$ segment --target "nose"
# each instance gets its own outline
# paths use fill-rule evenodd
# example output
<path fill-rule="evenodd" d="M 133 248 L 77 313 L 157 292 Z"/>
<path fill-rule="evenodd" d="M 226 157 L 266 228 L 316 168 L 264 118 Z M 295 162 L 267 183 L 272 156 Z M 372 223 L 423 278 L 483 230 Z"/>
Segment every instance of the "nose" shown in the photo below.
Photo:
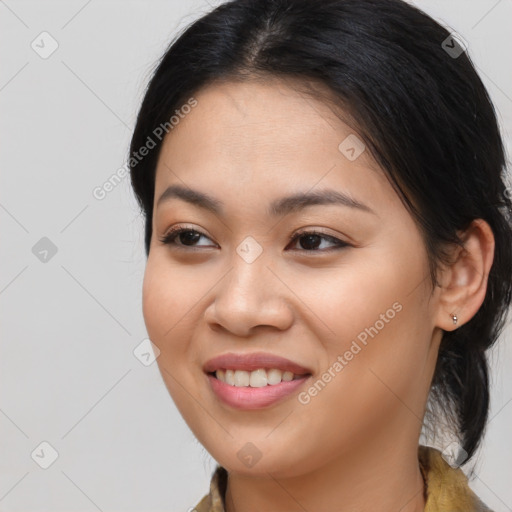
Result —
<path fill-rule="evenodd" d="M 216 292 L 214 299 L 205 312 L 205 320 L 212 329 L 216 330 L 223 329 L 239 337 L 249 337 L 257 327 L 263 326 L 280 330 L 286 330 L 293 322 L 291 303 L 288 296 L 290 292 L 283 282 L 276 276 L 276 272 L 267 267 L 268 262 L 265 258 L 261 257 L 251 263 L 247 262 L 235 255 L 232 268 L 215 288 Z"/>

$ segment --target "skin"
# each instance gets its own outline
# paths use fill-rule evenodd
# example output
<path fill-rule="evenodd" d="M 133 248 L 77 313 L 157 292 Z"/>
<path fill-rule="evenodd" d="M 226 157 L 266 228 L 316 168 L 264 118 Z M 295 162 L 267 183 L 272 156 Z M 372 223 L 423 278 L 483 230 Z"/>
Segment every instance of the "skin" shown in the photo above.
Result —
<path fill-rule="evenodd" d="M 494 252 L 494 238 L 487 223 L 477 219 L 467 231 L 465 250 L 453 249 L 454 263 L 440 269 L 440 286 L 431 294 L 427 257 L 420 230 L 367 150 L 351 162 L 337 147 L 354 130 L 336 117 L 326 104 L 305 96 L 289 83 L 278 81 L 212 84 L 195 95 L 198 105 L 165 137 L 156 172 L 155 202 L 169 185 L 178 184 L 209 194 L 224 203 L 224 215 L 217 215 L 177 198 L 162 203 L 153 211 L 153 234 L 143 284 L 143 312 L 148 334 L 161 353 L 157 360 L 163 379 L 180 412 L 200 443 L 229 472 L 226 511 L 364 511 L 378 509 L 382 512 L 414 512 L 424 510 L 423 486 L 417 455 L 421 425 L 442 333 L 466 323 L 482 305 Z M 312 370 L 311 381 L 298 391 L 307 390 L 351 345 L 352 341 L 398 301 L 402 308 L 308 404 L 300 404 L 295 393 L 279 403 L 262 410 L 242 411 L 222 404 L 211 389 L 201 366 L 209 359 L 225 352 L 248 353 L 262 350 L 288 358 Z M 326 188 L 342 191 L 373 209 L 374 214 L 341 205 L 314 205 L 278 218 L 267 216 L 269 202 L 289 194 Z M 301 228 L 314 228 L 349 244 L 339 249 L 328 239 L 319 239 L 312 250 L 303 237 L 289 243 L 289 237 Z M 178 224 L 206 235 L 186 246 L 187 238 L 177 236 L 176 245 L 164 245 L 159 239 Z M 264 252 L 249 264 L 235 250 L 246 236 L 253 236 Z M 262 456 L 256 464 L 248 468 L 236 454 L 250 441 Z M 453 325 L 451 313 L 458 315 L 458 326 Z"/>

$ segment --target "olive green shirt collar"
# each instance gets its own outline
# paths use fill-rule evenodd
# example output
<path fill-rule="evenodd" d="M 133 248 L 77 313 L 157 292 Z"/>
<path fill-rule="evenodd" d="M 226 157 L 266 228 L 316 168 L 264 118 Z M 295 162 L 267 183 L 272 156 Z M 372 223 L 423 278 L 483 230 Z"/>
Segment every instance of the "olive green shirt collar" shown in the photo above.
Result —
<path fill-rule="evenodd" d="M 426 483 L 426 503 L 424 512 L 492 512 L 474 493 L 469 487 L 467 478 L 461 469 L 451 467 L 444 459 L 440 451 L 434 448 L 419 445 L 418 454 L 421 472 Z M 210 492 L 201 499 L 192 512 L 225 512 L 225 504 L 224 499 L 227 483 L 227 470 L 221 466 L 217 464 L 210 483 Z"/>

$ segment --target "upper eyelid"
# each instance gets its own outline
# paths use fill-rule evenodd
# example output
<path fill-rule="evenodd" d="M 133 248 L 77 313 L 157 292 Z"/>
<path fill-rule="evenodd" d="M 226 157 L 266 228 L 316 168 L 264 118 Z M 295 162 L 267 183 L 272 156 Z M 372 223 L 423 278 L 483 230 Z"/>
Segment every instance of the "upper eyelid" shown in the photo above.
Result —
<path fill-rule="evenodd" d="M 201 231 L 196 228 L 185 226 L 180 226 L 178 225 L 167 230 L 159 239 L 163 244 L 167 238 L 172 236 L 174 239 L 172 243 L 175 245 L 179 246 L 179 244 L 176 244 L 174 240 L 178 237 L 181 232 L 192 231 L 197 233 L 204 237 L 209 239 L 215 244 L 211 238 L 205 233 Z M 189 248 L 193 249 L 196 246 L 190 246 Z M 187 247 L 186 245 L 182 247 Z"/>

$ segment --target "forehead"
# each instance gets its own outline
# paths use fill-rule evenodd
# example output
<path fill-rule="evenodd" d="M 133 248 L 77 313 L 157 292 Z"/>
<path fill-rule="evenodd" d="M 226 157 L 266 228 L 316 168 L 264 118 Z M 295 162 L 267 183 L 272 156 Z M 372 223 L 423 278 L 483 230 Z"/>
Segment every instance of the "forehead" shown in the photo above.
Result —
<path fill-rule="evenodd" d="M 357 137 L 356 130 L 338 117 L 327 103 L 317 100 L 292 83 L 276 79 L 266 82 L 253 81 L 217 83 L 204 88 L 194 95 L 197 105 L 186 114 L 181 115 L 179 121 L 165 138 L 157 167 L 155 196 L 160 195 L 168 184 L 173 183 L 211 189 L 245 184 L 261 195 L 270 196 L 274 189 L 285 187 L 291 191 L 314 187 L 316 183 L 362 192 L 369 198 L 391 186 L 367 150 L 351 161 L 340 149 L 347 137 Z"/>
<path fill-rule="evenodd" d="M 322 148 L 355 131 L 355 127 L 350 127 L 336 116 L 328 105 L 304 92 L 304 87 L 300 83 L 274 78 L 266 81 L 224 82 L 211 85 L 201 90 L 195 96 L 198 105 L 187 115 L 183 116 L 178 125 L 172 130 L 174 135 L 181 133 L 176 137 L 167 137 L 170 147 L 184 141 L 171 139 L 189 138 L 191 130 L 197 138 L 198 149 L 209 149 L 214 155 L 223 155 L 223 148 L 227 151 L 230 158 L 244 161 L 250 157 L 261 156 L 271 156 L 275 159 L 289 158 L 291 153 L 299 155 L 310 151 L 312 145 Z M 312 142 L 306 146 L 303 144 L 306 138 Z"/>

